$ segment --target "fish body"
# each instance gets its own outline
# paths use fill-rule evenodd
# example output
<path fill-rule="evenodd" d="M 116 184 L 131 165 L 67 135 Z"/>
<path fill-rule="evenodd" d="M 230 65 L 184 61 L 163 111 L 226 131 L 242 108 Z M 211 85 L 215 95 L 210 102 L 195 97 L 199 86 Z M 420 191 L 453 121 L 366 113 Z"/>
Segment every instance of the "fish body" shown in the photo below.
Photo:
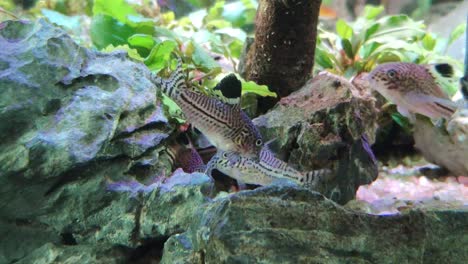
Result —
<path fill-rule="evenodd" d="M 193 147 L 189 147 L 177 145 L 172 145 L 166 150 L 172 160 L 172 163 L 175 168 L 182 168 L 184 172 L 188 173 L 199 172 L 204 171 L 206 166 L 198 152 Z"/>
<path fill-rule="evenodd" d="M 218 149 L 224 151 L 235 151 L 249 157 L 257 157 L 263 143 L 261 135 L 250 119 L 241 108 L 238 100 L 233 103 L 224 102 L 217 97 L 211 97 L 196 91 L 187 88 L 185 81 L 185 76 L 181 68 L 180 61 L 176 70 L 172 74 L 169 79 L 164 79 L 154 75 L 153 74 L 152 78 L 156 85 L 160 87 L 164 93 L 177 103 L 190 123 L 204 134 L 213 145 Z M 222 87 L 217 87 L 218 89 L 233 90 L 237 91 L 239 98 L 241 91 L 241 82 L 233 75 L 229 75 L 227 80 L 221 81 Z"/>
<path fill-rule="evenodd" d="M 411 63 L 396 62 L 398 63 L 388 63 L 380 65 L 370 72 L 367 78 L 371 88 L 375 89 L 387 99 L 396 104 L 400 113 L 414 121 L 414 113 L 418 113 L 433 118 L 439 118 L 441 117 L 448 118 L 457 110 L 457 104 L 450 99 L 441 88 L 436 78 L 451 77 L 453 73 L 452 67 L 448 64 L 422 65 Z"/>
<path fill-rule="evenodd" d="M 301 185 L 313 188 L 322 182 L 328 180 L 331 176 L 331 171 L 326 169 L 316 170 L 310 171 L 306 173 L 299 172 L 290 166 L 285 162 L 275 157 L 273 153 L 266 147 L 262 148 L 258 160 L 243 156 L 235 152 L 230 152 L 218 151 L 216 155 L 211 159 L 207 166 L 208 174 L 210 174 L 211 170 L 216 169 L 229 176 L 235 179 L 241 184 L 269 185 L 274 183 L 283 182 L 292 182 Z"/>

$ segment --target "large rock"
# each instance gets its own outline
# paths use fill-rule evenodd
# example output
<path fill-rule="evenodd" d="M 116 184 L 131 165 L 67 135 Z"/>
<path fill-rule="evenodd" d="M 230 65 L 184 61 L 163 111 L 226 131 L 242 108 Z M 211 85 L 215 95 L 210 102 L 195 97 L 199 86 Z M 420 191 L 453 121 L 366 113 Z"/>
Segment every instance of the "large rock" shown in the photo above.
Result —
<path fill-rule="evenodd" d="M 304 189 L 288 187 L 268 187 L 229 195 L 214 193 L 214 180 L 201 173 L 187 174 L 177 170 L 169 179 L 157 178 L 170 168 L 162 143 L 173 129 L 155 97 L 156 89 L 149 80 L 146 67 L 133 62 L 122 53 L 103 54 L 78 46 L 61 30 L 41 20 L 36 23 L 10 21 L 0 24 L 0 180 L 0 263 L 154 263 L 159 261 L 167 263 L 286 262 L 322 262 L 327 258 L 332 262 L 414 262 L 466 261 L 466 252 L 459 249 L 467 247 L 466 212 L 436 211 L 414 212 L 401 216 L 379 217 L 351 212 L 318 194 Z M 333 89 L 314 90 L 310 99 L 325 98 L 323 102 L 301 110 L 299 106 L 283 106 L 274 111 L 291 111 L 290 119 L 281 121 L 271 132 L 291 133 L 282 146 L 294 148 L 290 160 L 297 158 L 301 166 L 337 166 L 337 180 L 332 187 L 343 195 L 337 197 L 326 193 L 342 202 L 354 195 L 354 184 L 372 179 L 375 167 L 364 134 L 373 140 L 372 125 L 363 125 L 359 117 L 372 121 L 373 111 L 365 112 L 371 102 L 360 98 L 360 91 L 339 88 Z M 318 160 L 309 160 L 311 153 L 320 154 Z M 337 157 L 331 164 L 328 157 Z M 300 119 L 300 111 L 307 115 Z M 343 187 L 351 183 L 349 190 Z M 317 127 L 323 130 L 308 129 Z"/>
<path fill-rule="evenodd" d="M 156 88 L 149 79 L 149 72 L 143 64 L 133 62 L 122 52 L 107 54 L 79 47 L 64 31 L 40 19 L 37 23 L 22 21 L 7 21 L 0 24 L 0 197 L 0 263 L 6 263 L 23 258 L 46 243 L 55 243 L 56 247 L 42 248 L 48 254 L 54 254 L 64 245 L 94 246 L 98 242 L 109 248 L 119 245 L 135 249 L 148 238 L 164 238 L 183 229 L 194 205 L 203 202 L 205 196 L 196 191 L 205 185 L 198 183 L 167 198 L 169 194 L 155 193 L 144 199 L 130 199 L 128 195 L 122 195 L 106 191 L 107 183 L 137 177 L 143 182 L 170 169 L 161 144 L 173 130 L 156 95 Z M 179 211 L 165 212 L 162 208 L 170 209 L 171 205 L 176 205 L 180 209 L 185 208 L 185 218 Z M 204 181 L 210 180 L 204 175 L 197 175 Z M 181 203 L 188 205 L 179 207 Z M 150 206 L 157 205 L 157 209 Z"/>
<path fill-rule="evenodd" d="M 350 211 L 325 198 L 319 194 L 308 190 L 289 187 L 268 186 L 251 191 L 243 191 L 214 201 L 206 206 L 188 232 L 171 237 L 166 243 L 162 263 L 466 263 L 468 259 L 468 251 L 462 249 L 468 246 L 467 210 L 454 211 L 442 210 L 411 211 L 401 215 L 378 216 Z"/>
<path fill-rule="evenodd" d="M 267 140 L 276 139 L 280 146 L 280 153 L 289 153 L 288 157 L 280 157 L 304 171 L 319 168 L 332 168 L 335 172 L 336 178 L 318 191 L 343 205 L 355 197 L 355 192 L 360 185 L 367 184 L 373 181 L 378 175 L 377 163 L 369 146 L 375 141 L 375 122 L 377 115 L 374 106 L 374 100 L 368 91 L 359 89 L 343 78 L 329 73 L 323 73 L 318 75 L 310 81 L 299 91 L 281 100 L 278 106 L 263 116 L 254 119 L 254 123 L 258 126 L 262 134 Z"/>
<path fill-rule="evenodd" d="M 59 246 L 51 243 L 47 243 L 32 252 L 26 257 L 14 263 L 20 264 L 43 263 L 82 263 L 105 264 L 112 264 L 125 263 L 128 258 L 125 253 L 127 252 L 121 248 L 110 248 L 107 244 L 99 247 L 79 246 Z"/>

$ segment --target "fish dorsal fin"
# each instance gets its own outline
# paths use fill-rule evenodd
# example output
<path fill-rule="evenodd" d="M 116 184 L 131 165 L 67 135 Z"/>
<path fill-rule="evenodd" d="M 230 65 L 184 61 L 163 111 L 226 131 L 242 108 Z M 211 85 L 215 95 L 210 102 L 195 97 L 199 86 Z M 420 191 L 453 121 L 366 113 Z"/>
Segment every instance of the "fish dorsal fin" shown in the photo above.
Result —
<path fill-rule="evenodd" d="M 426 67 L 434 78 L 434 82 L 438 85 L 433 87 L 433 95 L 442 98 L 446 99 L 450 99 L 450 98 L 446 91 L 441 87 L 448 87 L 453 85 L 455 81 L 454 76 L 454 68 L 450 64 L 444 63 L 440 63 L 436 64 L 432 64 L 426 65 Z"/>
<path fill-rule="evenodd" d="M 436 76 L 433 77 L 438 78 L 436 77 L 445 78 L 453 78 L 454 76 L 454 69 L 450 64 L 446 63 L 435 63 L 433 64 L 424 65 L 430 72 Z"/>
<path fill-rule="evenodd" d="M 263 144 L 261 151 L 263 152 L 267 152 L 271 153 L 274 157 L 276 157 L 276 153 L 273 151 L 271 147 L 273 144 L 277 139 L 277 137 L 276 137 L 272 139 L 271 139 Z"/>
<path fill-rule="evenodd" d="M 438 64 L 435 64 L 434 67 L 437 73 L 438 73 L 444 77 L 450 78 L 454 76 L 454 70 L 452 66 L 450 64 L 446 63 L 442 63 Z"/>
<path fill-rule="evenodd" d="M 268 141 L 264 143 L 264 147 L 269 149 L 270 150 L 271 150 L 270 146 L 277 140 L 277 137 L 276 137 L 274 138 L 273 138 Z"/>
<path fill-rule="evenodd" d="M 222 79 L 213 89 L 213 90 L 220 100 L 228 104 L 235 105 L 240 105 L 240 101 L 242 89 L 242 85 L 241 83 L 234 74 L 229 74 Z"/>

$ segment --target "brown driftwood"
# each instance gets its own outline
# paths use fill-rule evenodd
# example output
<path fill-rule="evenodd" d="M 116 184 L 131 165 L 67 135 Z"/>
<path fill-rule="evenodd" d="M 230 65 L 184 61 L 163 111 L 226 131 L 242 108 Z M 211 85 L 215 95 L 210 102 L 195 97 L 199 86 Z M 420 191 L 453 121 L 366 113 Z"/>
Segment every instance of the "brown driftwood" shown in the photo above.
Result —
<path fill-rule="evenodd" d="M 319 11 L 321 0 L 260 0 L 257 12 L 255 40 L 248 52 L 245 67 L 245 77 L 258 83 L 268 85 L 271 90 L 276 92 L 279 96 L 276 100 L 261 98 L 259 104 L 261 111 L 264 111 L 271 107 L 277 100 L 288 95 L 302 86 L 310 76 L 314 61 L 314 54 Z"/>

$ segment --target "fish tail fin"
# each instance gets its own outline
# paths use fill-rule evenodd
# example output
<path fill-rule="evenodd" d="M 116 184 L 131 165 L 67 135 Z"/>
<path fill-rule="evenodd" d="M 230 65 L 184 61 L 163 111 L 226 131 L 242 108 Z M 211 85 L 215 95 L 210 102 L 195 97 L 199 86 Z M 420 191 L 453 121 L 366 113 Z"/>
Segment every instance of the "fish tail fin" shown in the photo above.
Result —
<path fill-rule="evenodd" d="M 161 89 L 163 93 L 164 93 L 171 98 L 176 98 L 180 90 L 187 88 L 185 81 L 185 75 L 182 68 L 182 62 L 181 58 L 178 58 L 176 69 L 172 73 L 168 79 L 162 78 L 153 73 L 151 75 L 151 79 L 154 84 Z"/>

